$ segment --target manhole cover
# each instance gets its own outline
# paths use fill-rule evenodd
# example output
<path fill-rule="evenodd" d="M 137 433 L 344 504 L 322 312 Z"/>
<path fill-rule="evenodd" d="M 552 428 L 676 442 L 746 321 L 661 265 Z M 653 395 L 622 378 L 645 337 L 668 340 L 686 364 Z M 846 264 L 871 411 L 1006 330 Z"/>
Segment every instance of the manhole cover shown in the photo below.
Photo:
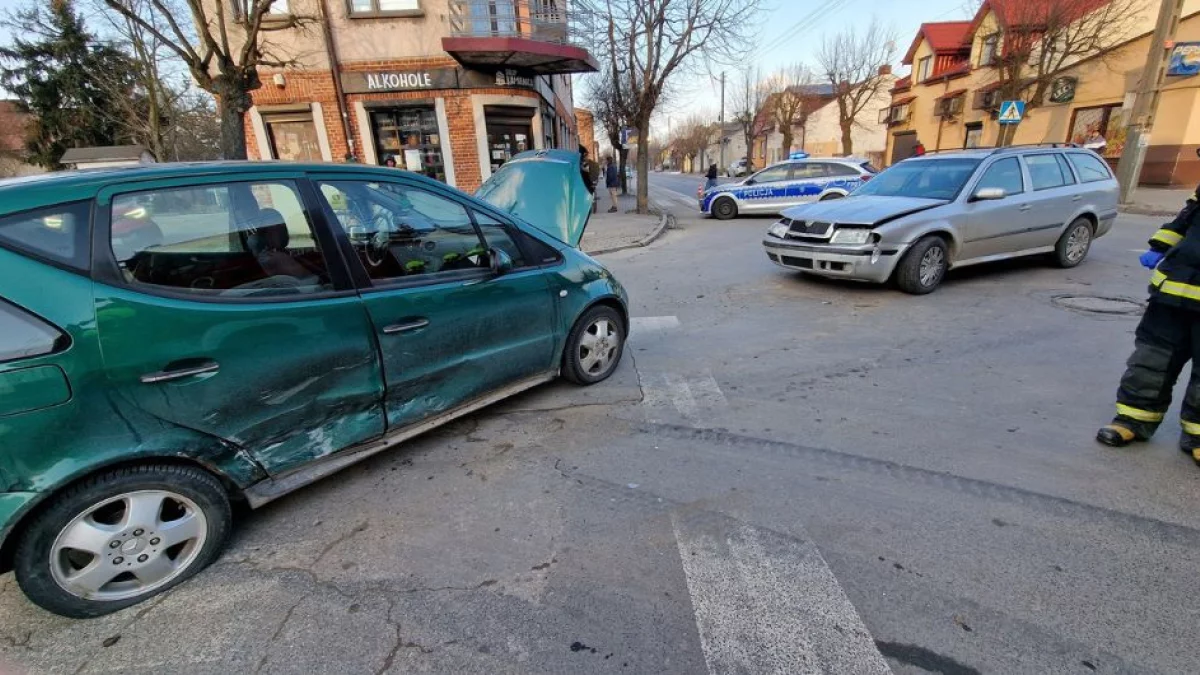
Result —
<path fill-rule="evenodd" d="M 1143 303 L 1129 298 L 1085 295 L 1066 295 L 1053 296 L 1052 303 L 1060 307 L 1071 310 L 1097 314 L 1114 315 L 1137 315 L 1142 313 L 1144 309 Z"/>

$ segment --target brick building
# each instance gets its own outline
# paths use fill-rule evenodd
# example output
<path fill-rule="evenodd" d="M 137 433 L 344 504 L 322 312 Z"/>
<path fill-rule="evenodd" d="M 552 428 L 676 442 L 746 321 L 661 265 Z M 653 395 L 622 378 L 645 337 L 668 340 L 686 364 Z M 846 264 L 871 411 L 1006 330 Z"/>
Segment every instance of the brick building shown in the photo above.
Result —
<path fill-rule="evenodd" d="M 471 192 L 510 156 L 528 149 L 577 147 L 579 140 L 573 98 L 571 74 L 596 71 L 596 60 L 577 41 L 584 16 L 568 6 L 568 0 L 278 0 L 272 8 L 275 19 L 293 15 L 317 19 L 316 27 L 272 31 L 267 36 L 273 51 L 297 60 L 295 68 L 260 70 L 263 86 L 254 92 L 247 122 L 248 153 L 251 158 L 305 161 L 355 161 L 380 165 L 393 158 L 398 166 L 434 177 Z"/>
<path fill-rule="evenodd" d="M 579 145 L 587 149 L 597 161 L 600 156 L 599 145 L 595 136 L 595 122 L 594 113 L 584 108 L 575 108 L 574 112 L 579 142 Z"/>

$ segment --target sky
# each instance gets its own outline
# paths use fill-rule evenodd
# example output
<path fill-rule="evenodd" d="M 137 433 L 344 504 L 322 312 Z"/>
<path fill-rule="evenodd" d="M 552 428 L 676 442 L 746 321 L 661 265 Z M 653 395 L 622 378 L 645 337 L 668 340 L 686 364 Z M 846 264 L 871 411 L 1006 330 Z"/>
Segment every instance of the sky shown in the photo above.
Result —
<path fill-rule="evenodd" d="M 897 32 L 895 64 L 897 75 L 907 72 L 899 63 L 922 22 L 965 20 L 969 18 L 968 0 L 763 0 L 766 4 L 762 13 L 761 39 L 757 39 L 754 53 L 744 62 L 755 64 L 765 75 L 793 62 L 814 65 L 823 37 L 858 27 L 865 29 L 873 17 Z M 716 118 L 719 107 L 719 83 L 710 80 L 707 73 L 689 76 L 678 86 L 674 99 L 664 106 L 654 124 L 660 134 L 666 131 L 667 117 L 676 122 L 694 113 Z M 727 80 L 726 111 L 728 115 L 731 100 L 728 88 L 736 67 L 725 66 Z M 722 66 L 712 66 L 719 73 Z"/>

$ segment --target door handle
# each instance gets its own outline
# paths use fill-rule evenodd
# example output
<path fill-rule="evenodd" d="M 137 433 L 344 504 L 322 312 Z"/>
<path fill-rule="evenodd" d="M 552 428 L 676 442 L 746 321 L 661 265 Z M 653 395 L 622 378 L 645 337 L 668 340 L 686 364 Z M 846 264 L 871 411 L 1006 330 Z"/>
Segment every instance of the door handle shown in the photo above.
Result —
<path fill-rule="evenodd" d="M 144 384 L 153 384 L 177 380 L 207 374 L 216 373 L 219 369 L 219 363 L 211 360 L 204 360 L 192 365 L 183 366 L 172 368 L 170 364 L 162 370 L 140 376 L 139 381 Z"/>
<path fill-rule="evenodd" d="M 1082 196 L 1080 195 L 1076 195 L 1072 197 L 1072 202 L 1077 202 L 1082 201 Z"/>
<path fill-rule="evenodd" d="M 1031 210 L 1033 206 L 1029 204 L 1025 204 L 1019 207 L 1019 211 L 1025 212 Z"/>
<path fill-rule="evenodd" d="M 417 330 L 425 327 L 429 325 L 429 320 L 424 318 L 419 318 L 401 322 L 384 327 L 382 332 L 386 335 L 394 335 Z"/>

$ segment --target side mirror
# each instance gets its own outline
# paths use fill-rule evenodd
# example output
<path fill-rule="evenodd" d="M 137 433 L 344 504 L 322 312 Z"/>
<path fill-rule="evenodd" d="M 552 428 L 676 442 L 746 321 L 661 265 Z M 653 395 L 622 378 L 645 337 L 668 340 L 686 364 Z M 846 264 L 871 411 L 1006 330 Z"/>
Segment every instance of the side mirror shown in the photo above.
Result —
<path fill-rule="evenodd" d="M 756 184 L 757 181 L 753 178 L 748 178 L 742 183 L 745 185 L 752 185 Z"/>
<path fill-rule="evenodd" d="M 1002 188 L 981 188 L 972 195 L 971 201 L 992 201 L 1004 199 L 1007 195 L 1006 191 Z"/>
<path fill-rule="evenodd" d="M 494 276 L 500 276 L 509 272 L 513 269 L 514 263 L 511 257 L 507 253 L 500 249 L 492 247 L 489 251 L 490 268 Z"/>

